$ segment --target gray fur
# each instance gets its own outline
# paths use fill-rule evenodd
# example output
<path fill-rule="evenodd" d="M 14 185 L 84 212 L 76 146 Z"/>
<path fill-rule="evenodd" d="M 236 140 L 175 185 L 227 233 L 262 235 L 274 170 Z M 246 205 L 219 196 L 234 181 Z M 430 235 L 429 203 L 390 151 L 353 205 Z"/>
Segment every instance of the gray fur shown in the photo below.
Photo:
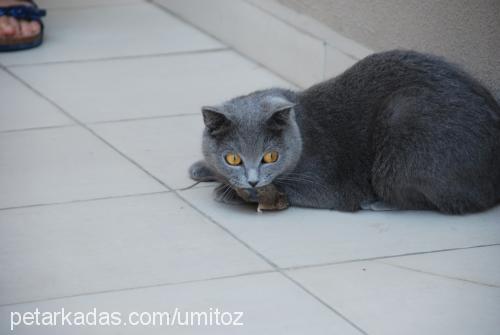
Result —
<path fill-rule="evenodd" d="M 206 163 L 218 176 L 236 188 L 252 188 L 248 181 L 257 181 L 256 187 L 262 187 L 272 182 L 276 177 L 291 170 L 296 166 L 301 154 L 302 146 L 300 132 L 294 116 L 293 105 L 277 91 L 269 91 L 257 92 L 250 95 L 233 99 L 217 107 L 204 107 L 202 111 L 207 127 L 204 132 L 202 148 Z M 227 152 L 237 152 L 242 158 L 245 165 L 237 166 L 230 166 L 225 162 L 224 157 Z M 281 156 L 275 164 L 261 164 L 263 154 L 269 150 L 277 150 Z M 215 127 L 212 132 L 211 126 Z"/>
<path fill-rule="evenodd" d="M 274 88 L 235 98 L 219 106 L 202 108 L 206 128 L 203 135 L 203 152 L 205 159 L 190 171 L 195 180 L 197 173 L 220 181 L 235 189 L 250 189 L 250 181 L 256 181 L 258 188 L 272 183 L 286 194 L 291 205 L 296 206 L 355 211 L 364 208 L 379 208 L 368 204 L 378 202 L 400 209 L 431 209 L 449 213 L 461 213 L 481 211 L 493 206 L 500 201 L 500 107 L 486 88 L 461 70 L 439 58 L 410 51 L 390 51 L 369 56 L 356 64 L 341 75 L 300 92 Z M 228 165 L 223 158 L 227 150 L 241 154 L 243 164 L 236 167 Z M 277 163 L 261 164 L 262 156 L 269 149 L 279 151 Z M 233 203 L 235 192 L 230 189 Z"/>

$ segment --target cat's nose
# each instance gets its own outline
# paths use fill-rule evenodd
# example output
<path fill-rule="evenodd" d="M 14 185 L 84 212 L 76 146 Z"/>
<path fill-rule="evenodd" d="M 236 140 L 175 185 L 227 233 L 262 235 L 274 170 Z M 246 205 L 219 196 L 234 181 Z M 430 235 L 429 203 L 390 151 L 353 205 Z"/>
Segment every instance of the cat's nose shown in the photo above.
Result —
<path fill-rule="evenodd" d="M 259 181 L 258 171 L 257 170 L 253 168 L 249 168 L 247 171 L 247 181 L 250 186 L 254 188 L 258 183 Z"/>

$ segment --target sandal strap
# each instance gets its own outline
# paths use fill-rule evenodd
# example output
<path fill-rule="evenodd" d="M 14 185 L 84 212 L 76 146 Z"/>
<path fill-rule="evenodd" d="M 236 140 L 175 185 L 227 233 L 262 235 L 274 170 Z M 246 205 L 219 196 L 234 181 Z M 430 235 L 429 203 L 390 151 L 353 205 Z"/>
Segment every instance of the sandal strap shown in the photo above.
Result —
<path fill-rule="evenodd" d="M 25 6 L 19 5 L 21 6 L 0 7 L 0 16 L 7 16 L 12 17 L 19 20 L 39 20 L 46 15 L 46 10 L 31 6 Z"/>

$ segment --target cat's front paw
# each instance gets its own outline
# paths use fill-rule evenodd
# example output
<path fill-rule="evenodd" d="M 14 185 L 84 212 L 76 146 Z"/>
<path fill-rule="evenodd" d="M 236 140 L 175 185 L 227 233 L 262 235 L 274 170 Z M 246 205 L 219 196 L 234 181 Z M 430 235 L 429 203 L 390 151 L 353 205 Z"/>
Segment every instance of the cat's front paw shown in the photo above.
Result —
<path fill-rule="evenodd" d="M 217 177 L 215 173 L 210 169 L 204 161 L 198 161 L 192 165 L 189 169 L 189 174 L 190 178 L 196 181 L 207 182 L 213 181 L 217 181 Z"/>

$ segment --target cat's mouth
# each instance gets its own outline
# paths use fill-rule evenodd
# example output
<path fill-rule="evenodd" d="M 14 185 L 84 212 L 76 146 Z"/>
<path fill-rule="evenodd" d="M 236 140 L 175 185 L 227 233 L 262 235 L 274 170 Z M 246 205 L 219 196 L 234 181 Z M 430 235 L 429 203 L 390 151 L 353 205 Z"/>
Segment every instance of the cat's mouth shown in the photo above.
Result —
<path fill-rule="evenodd" d="M 230 185 L 240 194 L 245 194 L 245 198 L 247 198 L 251 200 L 251 201 L 255 201 L 257 199 L 260 192 L 268 187 L 269 187 L 270 183 L 269 183 L 265 185 L 260 185 L 256 187 L 237 187 L 233 185 Z"/>
<path fill-rule="evenodd" d="M 268 183 L 264 184 L 256 184 L 255 186 L 247 187 L 246 187 L 241 188 L 249 192 L 256 192 L 264 188 L 268 187 L 271 183 Z"/>
<path fill-rule="evenodd" d="M 255 183 L 255 186 L 250 183 L 247 184 L 238 182 L 234 182 L 230 179 L 225 179 L 227 180 L 220 181 L 227 184 L 232 188 L 235 190 L 243 190 L 247 192 L 254 192 L 266 187 L 273 183 L 271 182 L 267 182 L 263 183 L 261 182 Z"/>
<path fill-rule="evenodd" d="M 236 193 L 244 200 L 248 202 L 258 202 L 258 193 L 256 188 L 236 188 Z"/>
<path fill-rule="evenodd" d="M 245 193 L 246 191 L 247 193 L 250 197 L 254 197 L 257 198 L 257 196 L 258 192 L 256 188 L 248 188 L 244 189 Z"/>

